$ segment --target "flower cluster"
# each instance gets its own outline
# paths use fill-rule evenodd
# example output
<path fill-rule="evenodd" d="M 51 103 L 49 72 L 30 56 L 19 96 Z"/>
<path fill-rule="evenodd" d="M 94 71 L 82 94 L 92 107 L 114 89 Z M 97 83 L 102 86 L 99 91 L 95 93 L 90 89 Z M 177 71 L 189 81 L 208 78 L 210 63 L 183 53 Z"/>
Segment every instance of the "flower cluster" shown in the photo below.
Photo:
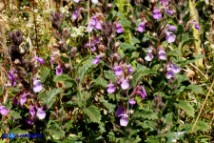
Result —
<path fill-rule="evenodd" d="M 176 66 L 176 65 L 172 63 L 168 63 L 166 66 L 167 70 L 166 77 L 168 79 L 174 79 L 175 74 L 179 73 L 180 72 L 180 68 Z"/>

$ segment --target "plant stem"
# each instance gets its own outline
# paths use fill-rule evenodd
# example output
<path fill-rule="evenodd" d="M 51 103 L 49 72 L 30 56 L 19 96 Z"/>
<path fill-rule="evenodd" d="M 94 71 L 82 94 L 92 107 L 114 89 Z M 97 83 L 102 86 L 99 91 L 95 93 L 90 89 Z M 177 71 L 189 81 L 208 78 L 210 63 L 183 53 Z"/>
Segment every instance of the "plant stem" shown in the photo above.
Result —
<path fill-rule="evenodd" d="M 213 81 L 206 96 L 202 106 L 199 112 L 195 122 L 194 122 L 193 126 L 191 130 L 191 132 L 192 134 L 194 130 L 197 123 L 202 112 L 202 110 L 203 110 L 209 96 L 214 84 L 214 79 Z"/>

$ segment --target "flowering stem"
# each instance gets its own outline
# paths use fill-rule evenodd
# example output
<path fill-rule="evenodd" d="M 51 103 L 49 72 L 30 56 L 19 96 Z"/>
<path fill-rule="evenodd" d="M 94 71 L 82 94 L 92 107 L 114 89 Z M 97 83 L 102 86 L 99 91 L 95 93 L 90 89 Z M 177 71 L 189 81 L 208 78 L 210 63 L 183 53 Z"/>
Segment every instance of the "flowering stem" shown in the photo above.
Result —
<path fill-rule="evenodd" d="M 197 40 L 194 40 L 194 42 L 195 54 L 198 55 L 202 54 L 202 49 L 199 47 L 203 46 L 201 44 L 199 30 L 195 29 L 193 25 L 192 27 L 193 33 L 193 37 Z M 191 0 L 189 0 L 189 3 L 190 15 L 193 19 L 194 20 L 198 23 L 198 15 L 197 11 L 195 7 L 195 2 Z M 195 63 L 197 67 L 202 68 L 204 68 L 203 63 L 203 59 L 199 59 L 195 61 L 197 62 Z"/>
<path fill-rule="evenodd" d="M 88 0 L 87 7 L 88 21 L 88 25 L 90 22 L 90 0 Z M 91 46 L 91 34 L 89 29 L 88 34 L 89 46 Z M 91 58 L 91 51 L 89 49 L 90 55 Z"/>

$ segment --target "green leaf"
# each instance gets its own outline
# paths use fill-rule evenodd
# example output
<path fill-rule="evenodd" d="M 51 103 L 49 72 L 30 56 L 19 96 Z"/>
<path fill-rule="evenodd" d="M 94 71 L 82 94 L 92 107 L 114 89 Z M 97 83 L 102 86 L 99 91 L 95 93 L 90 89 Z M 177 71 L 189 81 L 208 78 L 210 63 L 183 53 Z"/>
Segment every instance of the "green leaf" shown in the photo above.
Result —
<path fill-rule="evenodd" d="M 190 85 L 185 88 L 188 90 L 190 90 L 196 94 L 204 94 L 203 88 L 197 85 L 193 84 Z"/>
<path fill-rule="evenodd" d="M 194 117 L 194 108 L 193 107 L 188 101 L 180 100 L 178 104 L 176 104 L 177 106 L 186 112 L 188 116 Z"/>
<path fill-rule="evenodd" d="M 78 74 L 80 78 L 80 82 L 82 82 L 84 77 L 86 74 L 87 73 L 89 72 L 92 66 L 92 61 L 93 59 L 92 58 L 88 58 L 87 60 L 82 62 L 82 66 L 78 68 Z"/>
<path fill-rule="evenodd" d="M 139 43 L 140 43 L 140 40 L 134 37 L 132 37 L 131 41 L 132 45 Z"/>
<path fill-rule="evenodd" d="M 63 81 L 74 80 L 67 74 L 62 74 L 58 76 L 56 76 L 54 77 L 54 81 L 57 82 Z"/>
<path fill-rule="evenodd" d="M 52 106 L 56 100 L 56 95 L 60 93 L 62 93 L 62 89 L 61 88 L 55 89 L 57 88 L 53 89 L 50 91 L 46 91 L 46 94 L 44 95 L 40 95 L 39 98 L 40 99 L 44 102 L 42 103 L 45 103 L 48 107 L 48 109 L 52 107 Z"/>
<path fill-rule="evenodd" d="M 55 140 L 59 140 L 65 137 L 65 133 L 61 127 L 56 123 L 52 121 L 51 120 L 48 124 L 48 128 L 44 131 L 50 135 L 48 136 L 50 136 Z"/>
<path fill-rule="evenodd" d="M 134 87 L 137 83 L 139 81 L 145 76 L 150 75 L 155 75 L 157 72 L 154 70 L 148 68 L 144 66 L 141 66 L 141 65 L 137 67 L 133 75 L 132 85 L 133 83 Z"/>
<path fill-rule="evenodd" d="M 106 88 L 108 84 L 108 82 L 104 79 L 100 77 L 99 77 L 96 79 L 92 81 L 96 84 L 94 85 L 98 85 L 103 87 Z"/>
<path fill-rule="evenodd" d="M 119 47 L 120 48 L 124 51 L 127 50 L 135 50 L 137 48 L 135 46 L 128 43 L 121 43 Z"/>
<path fill-rule="evenodd" d="M 19 112 L 17 112 L 13 110 L 12 109 L 10 114 L 12 119 L 14 118 L 17 119 L 21 119 L 22 118 Z"/>
<path fill-rule="evenodd" d="M 83 111 L 89 118 L 91 122 L 93 122 L 100 123 L 101 117 L 100 111 L 96 106 L 92 105 L 91 106 L 83 110 Z"/>
<path fill-rule="evenodd" d="M 113 112 L 116 106 L 116 105 L 113 104 L 108 102 L 107 99 L 106 101 L 102 95 L 99 99 L 101 103 L 105 106 L 107 110 L 111 113 Z"/>
<path fill-rule="evenodd" d="M 105 78 L 111 80 L 109 81 L 115 82 L 116 81 L 116 77 L 113 71 L 111 70 L 105 70 L 104 72 L 104 76 Z"/>
<path fill-rule="evenodd" d="M 159 138 L 156 136 L 148 136 L 147 140 L 146 138 L 146 143 L 158 143 L 159 142 Z"/>
<path fill-rule="evenodd" d="M 172 132 L 168 133 L 167 137 L 168 139 L 168 143 L 172 143 L 174 141 L 172 140 L 177 140 L 182 139 L 185 133 L 184 131 L 180 132 Z"/>
<path fill-rule="evenodd" d="M 195 130 L 205 132 L 209 131 L 211 128 L 211 126 L 209 125 L 210 124 L 204 121 L 198 121 L 196 125 L 196 126 Z"/>
<path fill-rule="evenodd" d="M 130 27 L 131 29 L 132 25 L 131 27 L 131 22 L 129 20 L 125 19 L 121 19 L 120 21 L 119 19 L 119 23 L 124 27 Z"/>
<path fill-rule="evenodd" d="M 50 68 L 42 66 L 40 72 L 40 76 L 41 82 L 45 82 L 49 75 L 50 75 L 50 70 L 51 72 Z"/>
<path fill-rule="evenodd" d="M 14 127 L 11 131 L 10 129 L 10 133 L 19 134 L 26 134 L 30 133 L 26 130 L 23 130 L 17 127 L 15 129 Z"/>

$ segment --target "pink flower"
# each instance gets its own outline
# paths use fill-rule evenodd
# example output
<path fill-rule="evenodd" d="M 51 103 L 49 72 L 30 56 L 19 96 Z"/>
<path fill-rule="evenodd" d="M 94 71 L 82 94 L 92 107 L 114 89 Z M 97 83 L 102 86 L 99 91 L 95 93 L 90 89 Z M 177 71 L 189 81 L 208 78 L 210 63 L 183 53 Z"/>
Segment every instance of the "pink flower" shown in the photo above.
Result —
<path fill-rule="evenodd" d="M 46 116 L 46 112 L 41 108 L 37 108 L 37 111 L 36 116 L 41 120 L 43 120 Z"/>
<path fill-rule="evenodd" d="M 56 74 L 57 76 L 62 74 L 63 73 L 63 69 L 62 69 L 61 65 L 58 65 L 56 68 Z"/>
<path fill-rule="evenodd" d="M 21 96 L 19 101 L 21 105 L 24 105 L 25 101 L 26 102 L 28 94 L 27 93 L 23 93 Z"/>
<path fill-rule="evenodd" d="M 6 115 L 9 111 L 8 110 L 6 107 L 1 105 L 0 108 L 0 112 L 2 116 Z"/>
<path fill-rule="evenodd" d="M 160 20 L 162 18 L 162 14 L 160 10 L 156 8 L 154 8 L 153 13 L 153 18 L 157 20 Z"/>
<path fill-rule="evenodd" d="M 137 30 L 137 31 L 141 33 L 145 31 L 145 26 L 146 22 L 141 22 L 138 27 Z"/>
<path fill-rule="evenodd" d="M 119 35 L 120 34 L 124 32 L 124 30 L 121 24 L 117 22 L 116 25 L 116 31 Z"/>
<path fill-rule="evenodd" d="M 35 93 L 37 93 L 41 91 L 42 91 L 43 87 L 40 80 L 36 79 L 34 79 L 33 82 L 33 89 Z"/>
<path fill-rule="evenodd" d="M 161 60 L 166 60 L 166 53 L 164 49 L 160 49 L 158 53 L 158 58 Z"/>
<path fill-rule="evenodd" d="M 107 91 L 107 92 L 111 94 L 115 92 L 116 88 L 115 88 L 114 84 L 110 83 L 111 84 L 108 84 L 107 88 L 108 86 Z"/>
<path fill-rule="evenodd" d="M 36 113 L 35 108 L 35 107 L 31 105 L 30 104 L 29 112 L 32 118 L 33 117 L 35 116 L 35 111 Z"/>
<path fill-rule="evenodd" d="M 124 91 L 125 90 L 129 88 L 129 84 L 128 80 L 124 79 L 122 79 L 121 87 Z"/>
<path fill-rule="evenodd" d="M 128 117 L 129 117 L 125 109 L 126 108 L 124 108 L 120 106 L 119 106 L 116 111 L 115 115 L 120 118 L 120 125 L 125 127 L 126 126 L 127 126 L 129 122 Z"/>
<path fill-rule="evenodd" d="M 90 32 L 95 29 L 96 30 L 101 30 L 102 28 L 102 26 L 100 20 L 96 17 L 98 16 L 95 16 L 91 17 L 91 18 L 88 25 L 86 29 L 86 32 Z"/>
<path fill-rule="evenodd" d="M 121 76 L 123 74 L 123 70 L 121 66 L 115 66 L 114 68 L 114 72 L 117 77 Z"/>

